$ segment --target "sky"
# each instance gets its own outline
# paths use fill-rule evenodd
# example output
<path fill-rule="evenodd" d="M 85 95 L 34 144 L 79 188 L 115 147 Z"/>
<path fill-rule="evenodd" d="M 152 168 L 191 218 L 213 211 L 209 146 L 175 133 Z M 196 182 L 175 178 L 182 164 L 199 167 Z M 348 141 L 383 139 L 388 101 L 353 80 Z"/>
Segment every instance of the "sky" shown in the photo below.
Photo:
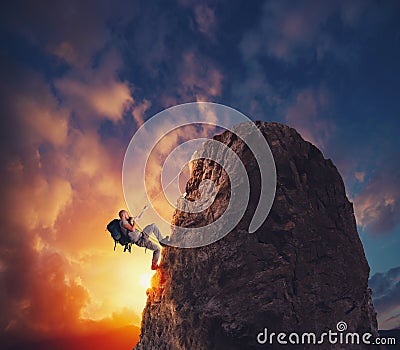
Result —
<path fill-rule="evenodd" d="M 125 204 L 121 181 L 123 158 L 130 140 L 141 124 L 163 109 L 186 102 L 209 101 L 233 107 L 254 120 L 281 122 L 297 129 L 303 138 L 315 144 L 337 167 L 343 178 L 348 196 L 353 203 L 359 232 L 371 270 L 370 283 L 381 329 L 400 327 L 400 164 L 399 160 L 400 90 L 400 3 L 396 1 L 216 1 L 168 0 L 160 2 L 140 1 L 29 1 L 2 2 L 0 12 L 0 99 L 2 225 L 0 241 L 0 331 L 2 336 L 48 337 L 74 335 L 139 324 L 151 275 L 149 268 L 151 255 L 138 248 L 131 254 L 113 251 L 113 243 L 103 228 Z"/>

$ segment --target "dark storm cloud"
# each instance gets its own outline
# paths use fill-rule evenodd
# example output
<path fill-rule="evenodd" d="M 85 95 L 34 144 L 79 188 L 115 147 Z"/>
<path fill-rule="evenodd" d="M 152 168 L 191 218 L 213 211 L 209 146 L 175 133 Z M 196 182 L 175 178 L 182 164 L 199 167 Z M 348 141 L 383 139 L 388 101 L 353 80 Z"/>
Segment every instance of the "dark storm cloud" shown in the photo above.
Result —
<path fill-rule="evenodd" d="M 118 28 L 128 22 L 137 12 L 134 6 L 127 7 L 129 1 L 121 1 L 115 2 L 106 0 L 94 1 L 56 1 L 47 0 L 39 2 L 33 1 L 14 1 L 5 5 L 1 15 L 2 25 L 9 30 L 20 34 L 39 47 L 72 65 L 85 66 L 91 62 L 94 53 L 102 49 L 113 37 L 113 32 L 118 32 Z M 114 23 L 114 29 L 109 25 Z"/>
<path fill-rule="evenodd" d="M 368 61 L 365 43 L 384 27 L 385 22 L 396 23 L 395 13 L 400 9 L 397 1 L 386 2 L 384 7 L 374 1 L 318 1 L 306 0 L 301 2 L 283 1 L 265 1 L 251 23 L 243 29 L 238 44 L 243 64 L 240 68 L 243 72 L 239 80 L 230 84 L 235 100 L 240 102 L 240 108 L 264 117 L 268 112 L 281 121 L 285 120 L 285 112 L 295 99 L 307 90 L 317 93 L 321 86 L 334 95 L 342 91 L 344 76 L 352 74 L 361 61 Z M 325 124 L 326 115 L 318 115 L 315 122 Z M 386 38 L 388 34 L 384 29 L 380 35 Z M 359 85 L 366 77 L 357 77 Z M 312 133 L 312 125 L 307 127 L 307 133 Z M 339 86 L 333 74 L 338 74 Z M 332 114 L 335 106 L 329 106 Z M 358 119 L 359 115 L 350 118 Z"/>
<path fill-rule="evenodd" d="M 153 110 L 168 107 L 175 104 L 207 99 L 214 101 L 218 99 L 223 89 L 223 64 L 213 57 L 213 50 L 219 46 L 217 29 L 219 21 L 211 0 L 209 6 L 206 1 L 199 4 L 185 1 L 177 2 L 172 1 L 167 4 L 159 2 L 140 7 L 140 15 L 126 27 L 124 40 L 121 45 L 121 51 L 126 63 L 124 72 L 141 87 L 136 91 L 143 101 L 148 100 L 152 101 Z"/>
<path fill-rule="evenodd" d="M 307 0 L 295 3 L 285 0 L 283 1 L 265 1 L 262 10 L 262 16 L 253 30 L 246 32 L 240 45 L 243 56 L 248 60 L 258 56 L 270 56 L 284 61 L 293 63 L 301 57 L 323 59 L 326 54 L 337 59 L 349 61 L 349 56 L 347 41 L 339 40 L 335 31 L 334 23 L 343 29 L 366 29 L 370 26 L 382 23 L 382 18 L 387 16 L 397 6 L 395 2 L 387 3 L 387 6 L 382 6 L 373 1 L 319 1 Z"/>
<path fill-rule="evenodd" d="M 290 1 L 265 1 L 259 16 L 251 28 L 245 30 L 239 45 L 244 63 L 244 79 L 232 86 L 233 95 L 249 110 L 265 119 L 266 111 L 270 110 L 282 121 L 294 127 L 308 140 L 320 147 L 338 163 L 346 178 L 347 185 L 351 182 L 348 178 L 361 175 L 367 179 L 353 201 L 358 223 L 373 233 L 383 233 L 395 229 L 400 221 L 400 197 L 398 155 L 394 149 L 388 149 L 389 160 L 382 162 L 383 154 L 378 155 L 380 161 L 373 158 L 372 150 L 388 143 L 388 138 L 395 144 L 395 137 L 378 125 L 363 129 L 361 120 L 367 116 L 360 116 L 360 111 L 370 114 L 373 107 L 374 116 L 368 117 L 376 122 L 376 115 L 386 115 L 375 104 L 379 100 L 373 76 L 381 69 L 377 67 L 378 57 L 390 57 L 396 53 L 372 56 L 364 42 L 379 46 L 377 42 L 371 43 L 371 39 L 380 41 L 388 40 L 390 47 L 399 41 L 393 30 L 400 3 L 393 1 L 386 2 L 384 6 L 373 1 L 306 1 L 294 3 Z M 346 74 L 353 77 L 356 90 L 366 80 L 371 93 L 366 102 L 365 98 L 347 102 L 353 92 L 343 87 Z M 387 78 L 383 79 L 379 87 L 391 94 L 391 73 L 387 73 Z M 357 170 L 357 160 L 367 160 L 367 173 Z M 351 113 L 340 108 L 349 103 L 356 105 Z M 367 67 L 363 76 L 356 75 L 361 63 Z M 284 75 L 276 77 L 279 70 L 288 74 L 293 82 L 288 81 Z M 350 138 L 340 140 L 336 133 L 338 129 L 341 135 L 348 133 Z M 338 81 L 331 76 L 338 68 Z M 318 78 L 314 79 L 314 70 L 320 70 Z M 371 169 L 375 160 L 378 165 L 376 169 Z M 389 114 L 397 115 L 398 111 L 391 110 Z M 368 132 L 372 138 L 362 134 Z M 378 130 L 387 133 L 379 135 Z M 385 121 L 391 122 L 387 115 Z"/>
<path fill-rule="evenodd" d="M 400 327 L 399 317 L 400 307 L 400 266 L 391 269 L 385 273 L 377 273 L 372 276 L 369 281 L 369 285 L 374 293 L 372 294 L 374 305 L 378 312 L 378 317 L 380 325 L 383 329 L 390 328 L 396 328 Z"/>

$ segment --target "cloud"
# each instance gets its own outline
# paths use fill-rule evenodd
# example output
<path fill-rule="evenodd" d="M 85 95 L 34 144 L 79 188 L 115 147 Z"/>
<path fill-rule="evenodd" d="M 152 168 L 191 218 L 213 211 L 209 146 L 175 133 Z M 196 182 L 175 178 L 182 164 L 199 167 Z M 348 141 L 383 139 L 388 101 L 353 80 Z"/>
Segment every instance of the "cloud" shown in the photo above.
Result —
<path fill-rule="evenodd" d="M 268 78 L 268 75 L 262 65 L 258 61 L 247 62 L 243 69 L 244 76 L 236 83 L 231 86 L 232 95 L 234 100 L 255 119 L 265 119 L 267 112 L 266 105 L 276 107 L 282 103 L 282 99 L 272 85 Z"/>
<path fill-rule="evenodd" d="M 144 115 L 149 108 L 151 107 L 151 103 L 149 100 L 145 99 L 140 103 L 135 105 L 132 112 L 132 115 L 138 127 L 141 126 L 144 122 Z"/>
<path fill-rule="evenodd" d="M 400 327 L 400 320 L 399 316 L 400 308 L 400 267 L 395 267 L 384 273 L 377 273 L 372 276 L 369 281 L 369 285 L 373 292 L 372 296 L 374 305 L 378 312 L 379 329 L 391 329 Z"/>
<path fill-rule="evenodd" d="M 116 51 L 110 51 L 103 58 L 98 67 L 84 70 L 76 69 L 73 70 L 63 77 L 56 81 L 55 85 L 64 105 L 68 105 L 71 109 L 81 117 L 92 118 L 96 120 L 106 118 L 115 122 L 121 120 L 124 113 L 130 108 L 133 103 L 133 99 L 131 95 L 129 86 L 126 81 L 120 81 L 117 76 L 117 71 L 121 66 L 121 62 Z"/>
<path fill-rule="evenodd" d="M 0 289 L 6 298 L 1 300 L 2 312 L 0 319 L 0 333 L 7 332 L 14 332 L 23 330 L 25 334 L 31 334 L 36 332 L 43 333 L 50 331 L 60 334 L 77 328 L 81 310 L 89 301 L 88 294 L 85 288 L 74 279 L 70 279 L 66 274 L 68 263 L 61 255 L 55 252 L 44 250 L 39 252 L 32 248 L 33 243 L 29 235 L 17 238 L 14 242 L 8 244 L 8 253 L 3 255 L 5 268 L 1 275 L 0 284 Z M 26 229 L 20 226 L 13 225 L 14 232 L 20 230 L 26 234 Z M 19 254 L 19 259 L 15 258 L 15 253 Z"/>
<path fill-rule="evenodd" d="M 57 147 L 66 143 L 68 130 L 69 115 L 68 110 L 62 108 L 48 86 L 39 74 L 10 62 L 9 60 L 5 60 L 2 67 L 3 77 L 0 89 L 3 98 L 1 102 L 1 108 L 3 116 L 0 121 L 1 125 L 2 137 L 0 141 L 3 149 L 7 149 L 9 153 L 1 153 L 0 158 L 9 157 L 18 152 L 23 148 L 34 148 L 29 152 L 31 157 L 35 157 L 36 148 L 41 144 L 51 144 Z M 12 160 L 17 161 L 16 157 Z"/>
<path fill-rule="evenodd" d="M 329 94 L 325 89 L 321 88 L 316 90 L 310 89 L 301 90 L 296 96 L 295 102 L 286 109 L 285 121 L 288 125 L 297 129 L 304 139 L 323 149 L 325 145 L 325 141 L 331 136 L 335 128 L 332 122 L 323 118 L 323 114 L 326 113 L 329 102 Z"/>
<path fill-rule="evenodd" d="M 265 2 L 262 12 L 262 19 L 258 24 L 257 28 L 245 34 L 240 45 L 244 57 L 248 59 L 261 54 L 266 54 L 284 60 L 292 60 L 299 49 L 307 48 L 311 46 L 317 46 L 320 39 L 322 25 L 332 13 L 338 5 L 334 2 L 324 2 L 306 1 L 299 4 L 294 4 L 288 1 L 281 1 L 277 2 Z"/>
<path fill-rule="evenodd" d="M 216 17 L 214 11 L 208 6 L 204 4 L 199 4 L 194 7 L 195 18 L 198 30 L 209 37 L 213 38 L 215 30 L 216 30 Z"/>
<path fill-rule="evenodd" d="M 183 54 L 183 60 L 181 68 L 179 72 L 180 79 L 180 85 L 178 82 L 178 93 L 183 97 L 191 98 L 195 97 L 197 101 L 202 101 L 205 99 L 209 99 L 220 95 L 222 91 L 222 86 L 223 76 L 222 74 L 209 59 L 194 51 L 190 51 Z"/>
<path fill-rule="evenodd" d="M 43 176 L 38 174 L 37 176 L 28 175 L 28 180 L 18 186 L 18 191 L 7 192 L 7 202 L 10 207 L 14 208 L 24 214 L 24 222 L 26 229 L 31 228 L 45 228 L 54 227 L 55 222 L 59 214 L 65 207 L 71 203 L 72 191 L 70 182 L 56 176 L 46 180 Z"/>
<path fill-rule="evenodd" d="M 71 177 L 77 184 L 83 177 L 100 179 L 98 178 L 104 173 L 111 173 L 113 161 L 109 147 L 109 145 L 102 143 L 100 137 L 94 129 L 86 131 L 71 130 L 70 135 L 70 144 L 69 149 L 72 159 L 74 159 L 75 166 L 71 169 Z M 94 183 L 93 185 L 96 189 L 100 190 Z M 120 155 L 118 159 L 122 158 Z"/>
<path fill-rule="evenodd" d="M 22 312 L 23 321 L 28 323 L 28 329 L 32 329 L 46 332 L 50 332 L 64 331 L 77 325 L 76 323 L 79 319 L 82 308 L 89 302 L 89 298 L 87 290 L 76 281 L 68 279 L 65 272 L 67 267 L 61 255 L 52 252 L 50 253 L 41 253 L 36 262 L 33 277 L 29 284 L 30 288 L 28 300 L 24 301 L 24 306 Z M 52 301 L 63 307 L 54 307 Z"/>
<path fill-rule="evenodd" d="M 93 300 L 90 292 L 82 283 L 79 275 L 74 275 L 72 263 L 61 254 L 47 249 L 37 251 L 31 248 L 29 240 L 20 239 L 18 246 L 9 247 L 10 253 L 2 254 L 2 258 L 6 267 L 0 274 L 0 304 L 2 311 L 0 318 L 0 337 L 7 338 L 12 342 L 12 337 L 28 339 L 37 339 L 62 336 L 68 338 L 72 336 L 97 333 L 114 329 L 131 324 L 140 325 L 140 317 L 138 313 L 128 308 L 117 309 L 112 304 L 109 309 L 114 310 L 110 316 L 95 320 L 84 318 L 85 308 L 92 304 Z M 19 259 L 15 259 L 14 249 L 18 249 Z M 120 294 L 127 294 L 127 290 L 119 289 Z M 95 271 L 92 267 L 91 272 Z"/>
<path fill-rule="evenodd" d="M 396 10 L 394 3 L 387 6 L 381 6 L 373 1 L 318 1 L 308 0 L 294 3 L 290 1 L 285 0 L 281 1 L 265 1 L 261 11 L 260 19 L 255 26 L 244 34 L 240 43 L 241 52 L 246 61 L 266 56 L 290 63 L 296 62 L 299 58 L 314 59 L 320 60 L 326 57 L 338 59 L 342 63 L 350 63 L 349 50 L 356 56 L 357 45 L 350 45 L 349 36 L 346 36 L 346 41 L 341 41 L 337 34 L 330 29 L 335 27 L 329 24 L 334 23 L 345 30 L 354 29 L 360 30 L 361 35 L 369 29 L 379 25 L 386 14 Z"/>
<path fill-rule="evenodd" d="M 145 188 L 153 207 L 166 222 L 169 222 L 174 212 L 176 203 L 176 199 L 179 195 L 179 181 L 169 183 L 174 177 L 179 175 L 180 171 L 189 160 L 195 150 L 188 146 L 188 152 L 182 152 L 178 154 L 172 154 L 175 148 L 187 141 L 202 138 L 209 138 L 215 129 L 213 126 L 186 125 L 173 130 L 165 135 L 158 135 L 160 138 L 158 142 L 147 159 L 145 171 Z M 163 130 L 165 123 L 157 130 L 153 130 L 154 135 L 158 134 L 158 130 Z M 161 178 L 170 179 L 162 184 L 166 187 L 162 189 Z M 163 194 L 167 194 L 172 203 L 167 202 Z M 183 118 L 182 124 L 185 122 Z"/>
<path fill-rule="evenodd" d="M 3 151 L 1 155 L 2 165 L 1 182 L 3 189 L 2 194 L 7 206 L 5 210 L 10 216 L 10 220 L 16 220 L 13 210 L 25 213 L 24 226 L 33 228 L 40 227 L 45 228 L 53 226 L 58 215 L 70 202 L 72 191 L 71 184 L 56 172 L 50 177 L 46 176 L 46 167 L 43 163 L 43 153 L 50 152 L 61 149 L 67 145 L 69 114 L 67 110 L 59 106 L 49 87 L 41 79 L 39 75 L 30 71 L 16 70 L 17 66 L 9 65 L 4 72 L 0 90 L 4 98 L 1 108 L 8 118 L 0 121 L 2 136 L 0 142 Z M 16 71 L 16 75 L 12 75 Z"/>
<path fill-rule="evenodd" d="M 107 284 L 107 277 L 93 277 L 94 271 L 102 271 L 106 263 L 101 258 L 96 264 L 90 263 L 85 267 L 90 273 L 84 276 L 83 269 L 75 269 L 72 258 L 89 250 L 112 250 L 112 243 L 103 231 L 108 219 L 124 205 L 120 179 L 124 145 L 124 139 L 117 137 L 102 138 L 98 130 L 99 124 L 93 121 L 103 120 L 102 112 L 116 127 L 123 122 L 124 101 L 132 101 L 128 85 L 119 81 L 115 74 L 120 64 L 112 55 L 100 61 L 97 67 L 88 69 L 70 68 L 66 75 L 57 80 L 61 87 L 59 91 L 43 76 L 9 60 L 3 60 L 0 69 L 2 73 L 0 88 L 3 98 L 0 102 L 3 116 L 0 121 L 1 139 L 0 186 L 4 205 L 0 214 L 2 222 L 2 233 L 0 237 L 0 336 L 12 335 L 25 336 L 74 333 L 81 331 L 83 315 L 92 302 L 96 302 L 105 295 L 92 294 L 96 284 Z M 120 301 L 113 301 L 109 308 L 98 311 L 97 316 L 102 318 L 121 307 Z M 133 291 L 137 290 L 134 283 L 128 287 L 121 276 L 112 285 L 122 284 L 119 288 Z M 110 319 L 107 324 L 125 322 L 128 316 Z M 141 261 L 136 262 L 137 270 L 144 269 L 145 261 L 143 256 Z M 98 102 L 98 97 L 106 103 L 105 108 Z M 104 92 L 103 82 L 110 91 Z M 111 256 L 119 264 L 117 256 Z"/>
<path fill-rule="evenodd" d="M 363 228 L 368 228 L 371 233 L 376 234 L 384 233 L 393 229 L 399 224 L 400 212 L 400 189 L 398 179 L 400 175 L 400 170 L 396 159 L 389 159 L 376 170 L 372 175 L 361 191 L 354 197 L 354 206 L 357 223 Z"/>
<path fill-rule="evenodd" d="M 191 30 L 188 18 L 181 16 L 172 15 L 174 8 L 166 7 L 161 3 L 155 3 L 151 6 L 141 6 L 137 8 L 140 9 L 139 15 L 135 16 L 134 21 L 134 29 L 125 39 L 124 46 L 125 52 L 129 57 L 131 65 L 141 71 L 145 72 L 146 80 L 153 79 L 157 81 L 157 85 L 162 85 L 167 84 L 169 79 L 173 79 L 174 75 L 179 68 L 179 64 L 182 47 L 186 46 L 187 31 Z M 171 75 L 165 75 L 166 72 L 171 72 Z M 152 89 L 156 88 L 152 85 Z"/>
<path fill-rule="evenodd" d="M 1 67 L 3 79 L 0 83 L 0 89 L 4 94 L 5 99 L 1 107 L 7 118 L 1 120 L 1 136 L 0 141 L 2 149 L 0 181 L 3 203 L 7 203 L 2 209 L 0 216 L 2 221 L 2 233 L 0 237 L 1 267 L 0 278 L 0 290 L 1 300 L 0 333 L 22 330 L 27 334 L 34 332 L 43 332 L 51 328 L 56 332 L 75 326 L 81 309 L 88 301 L 85 289 L 67 276 L 68 264 L 60 253 L 44 249 L 46 234 L 53 229 L 61 213 L 71 204 L 73 190 L 70 181 L 61 175 L 64 167 L 60 163 L 54 172 L 48 172 L 47 156 L 59 152 L 68 146 L 69 111 L 60 107 L 50 88 L 39 75 L 12 64 Z M 56 303 L 62 307 L 55 307 Z"/>
<path fill-rule="evenodd" d="M 187 141 L 207 137 L 216 132 L 214 126 L 200 125 L 185 125 L 187 121 L 186 116 L 176 113 L 173 119 L 166 117 L 159 118 L 155 124 L 153 123 L 150 130 L 148 125 L 140 131 L 144 133 L 140 142 L 136 139 L 136 146 L 126 154 L 124 165 L 124 194 L 132 214 L 139 213 L 145 204 L 151 204 L 150 209 L 145 213 L 144 222 L 156 222 L 162 231 L 170 232 L 170 218 L 174 211 L 174 206 L 179 195 L 178 181 L 170 184 L 171 180 L 180 173 L 181 169 L 189 160 L 194 151 L 188 155 L 182 153 L 170 155 L 176 147 Z M 161 175 L 164 186 L 169 185 L 166 191 L 171 204 L 165 200 L 161 183 Z M 210 112 L 207 116 L 209 122 L 215 122 L 215 116 Z M 138 164 L 146 164 L 144 173 L 142 168 L 138 167 Z M 154 146 L 150 153 L 146 147 Z M 168 157 L 169 167 L 164 163 Z M 166 130 L 174 129 L 166 134 Z M 175 125 L 182 125 L 176 129 Z M 152 208 L 156 210 L 159 216 L 155 212 Z M 142 188 L 143 176 L 144 180 Z"/>
<path fill-rule="evenodd" d="M 2 13 L 2 22 L 13 31 L 18 33 L 48 53 L 55 55 L 61 60 L 73 66 L 82 68 L 90 66 L 93 55 L 103 49 L 108 42 L 114 39 L 109 23 L 115 21 L 121 26 L 125 24 L 137 14 L 134 7 L 126 11 L 127 1 L 120 1 L 116 3 L 112 3 L 106 0 L 95 1 L 91 0 L 83 2 L 76 0 L 57 2 L 44 0 L 39 7 L 35 1 L 16 1 L 9 3 Z M 117 32 L 117 25 L 113 32 Z"/>
<path fill-rule="evenodd" d="M 35 2 L 27 1 L 21 14 L 18 8 L 21 4 L 13 5 L 8 13 L 12 19 L 4 22 L 8 30 L 27 41 L 28 52 L 40 55 L 41 62 L 33 68 L 43 70 L 43 74 L 31 71 L 10 61 L 1 65 L 2 78 L 0 90 L 5 99 L 0 103 L 5 116 L 0 122 L 2 135 L 0 142 L 2 147 L 0 185 L 6 207 L 0 214 L 4 233 L 0 237 L 0 334 L 35 335 L 45 336 L 80 332 L 84 329 L 105 328 L 139 321 L 138 311 L 142 309 L 146 298 L 145 290 L 136 281 L 141 271 L 148 271 L 151 257 L 138 249 L 130 256 L 112 250 L 113 243 L 104 227 L 125 204 L 121 186 L 121 170 L 124 150 L 132 134 L 154 102 L 145 96 L 133 97 L 134 86 L 122 79 L 120 73 L 127 70 L 123 60 L 129 49 L 122 54 L 118 50 L 126 44 L 117 38 L 127 22 L 138 14 L 137 10 L 104 1 L 81 4 L 75 1 L 57 4 L 47 1 L 39 8 Z M 170 86 L 169 96 L 190 100 L 219 96 L 222 91 L 223 75 L 215 63 L 192 46 L 180 49 L 170 43 L 181 31 L 181 20 L 172 19 L 161 8 L 153 30 L 147 30 L 154 10 L 147 6 L 147 14 L 136 18 L 133 43 L 135 60 L 148 76 L 160 78 L 160 63 L 172 71 L 166 82 L 161 79 L 159 92 Z M 211 33 L 215 25 L 212 13 L 200 6 L 197 12 L 197 28 L 202 34 Z M 190 133 L 186 131 L 165 140 L 162 147 L 171 147 Z M 124 305 L 130 309 L 119 312 Z"/>
<path fill-rule="evenodd" d="M 38 97 L 28 96 L 14 96 L 15 100 L 15 113 L 19 115 L 21 123 L 23 123 L 24 127 L 29 130 L 31 135 L 35 135 L 39 142 L 48 142 L 57 145 L 65 143 L 67 136 L 68 115 L 65 110 L 58 109 L 54 98 L 48 93 L 43 97 L 49 101 L 38 101 Z M 43 127 L 45 125 L 48 127 Z"/>
<path fill-rule="evenodd" d="M 365 179 L 366 173 L 364 172 L 356 172 L 355 171 L 354 176 L 358 182 L 363 183 Z"/>

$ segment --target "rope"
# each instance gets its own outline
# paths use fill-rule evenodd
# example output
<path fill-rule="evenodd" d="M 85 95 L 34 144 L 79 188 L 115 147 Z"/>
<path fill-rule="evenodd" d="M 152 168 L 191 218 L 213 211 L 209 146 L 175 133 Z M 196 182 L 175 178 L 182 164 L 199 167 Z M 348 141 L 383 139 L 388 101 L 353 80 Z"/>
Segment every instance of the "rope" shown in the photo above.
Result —
<path fill-rule="evenodd" d="M 141 214 L 137 214 L 139 215 L 133 217 L 133 218 L 135 221 L 141 219 L 142 216 L 147 209 L 148 207 L 149 206 L 145 205 L 140 213 Z"/>
<path fill-rule="evenodd" d="M 152 198 L 152 202 L 153 201 L 170 186 L 175 180 L 176 179 L 177 179 L 180 174 L 179 172 L 167 185 Z M 145 211 L 148 209 L 148 205 L 146 204 L 143 208 L 139 215 L 135 216 L 134 219 L 140 219 Z M 183 196 L 187 193 L 185 191 L 185 194 Z"/>
<path fill-rule="evenodd" d="M 141 227 L 137 222 L 137 220 L 141 219 L 141 218 L 144 213 L 148 208 L 148 205 L 146 204 L 138 215 L 134 216 L 133 218 L 137 227 L 139 230 L 139 231 L 143 233 L 143 229 Z M 159 195 L 165 191 L 165 189 L 169 187 L 175 180 L 180 174 L 181 173 L 179 173 L 160 191 L 152 198 L 153 200 L 159 196 Z M 149 239 L 153 240 L 153 242 L 158 243 L 160 243 L 156 239 L 149 235 L 148 234 Z"/>

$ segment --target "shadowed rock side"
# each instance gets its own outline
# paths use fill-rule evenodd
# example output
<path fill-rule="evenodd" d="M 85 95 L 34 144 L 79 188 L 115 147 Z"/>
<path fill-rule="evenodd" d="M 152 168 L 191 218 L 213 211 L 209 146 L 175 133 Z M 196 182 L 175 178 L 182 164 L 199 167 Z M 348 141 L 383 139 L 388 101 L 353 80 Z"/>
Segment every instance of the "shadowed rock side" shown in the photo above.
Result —
<path fill-rule="evenodd" d="M 251 235 L 246 231 L 258 202 L 260 177 L 254 158 L 243 142 L 228 131 L 213 138 L 228 145 L 241 157 L 249 175 L 251 186 L 250 202 L 243 218 L 237 227 L 222 239 L 210 245 L 194 249 L 164 248 L 162 254 L 162 266 L 153 279 L 153 288 L 148 290 L 148 299 L 143 314 L 140 340 L 135 349 L 238 349 L 281 348 L 274 337 L 273 345 L 258 345 L 256 336 L 266 328 L 270 332 L 314 332 L 318 334 L 330 330 L 336 332 L 336 324 L 340 321 L 347 322 L 347 332 L 370 332 L 377 335 L 376 314 L 372 305 L 368 285 L 369 268 L 356 228 L 352 205 L 347 199 L 342 179 L 331 160 L 326 160 L 318 149 L 305 140 L 293 129 L 277 123 L 255 123 L 267 139 L 275 160 L 277 172 L 276 196 L 270 213 L 263 226 Z M 197 160 L 186 189 L 188 199 L 196 198 L 200 180 L 211 179 L 216 182 L 218 194 L 212 206 L 200 214 L 191 215 L 177 211 L 173 218 L 173 223 L 186 227 L 207 225 L 216 214 L 222 212 L 230 196 L 229 183 L 218 165 L 206 160 Z M 331 349 L 374 348 L 371 346 L 331 345 L 326 342 L 318 348 Z M 311 345 L 295 345 L 292 349 L 308 349 Z"/>

